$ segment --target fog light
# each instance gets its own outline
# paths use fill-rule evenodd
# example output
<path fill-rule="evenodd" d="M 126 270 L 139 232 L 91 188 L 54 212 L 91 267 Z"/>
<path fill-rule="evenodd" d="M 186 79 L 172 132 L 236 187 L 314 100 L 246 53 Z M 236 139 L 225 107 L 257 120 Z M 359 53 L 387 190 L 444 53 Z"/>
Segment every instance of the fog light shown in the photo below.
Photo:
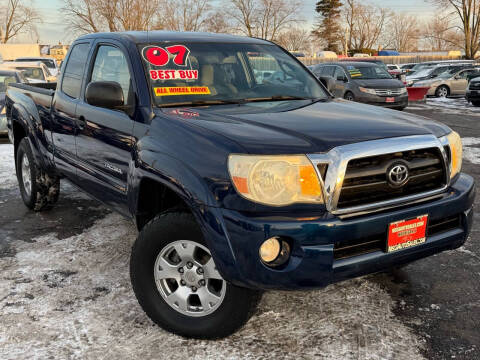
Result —
<path fill-rule="evenodd" d="M 273 262 L 279 255 L 281 249 L 281 245 L 279 241 L 276 237 L 272 237 L 274 238 L 267 239 L 261 246 L 259 250 L 259 253 L 261 260 L 267 263 Z"/>
<path fill-rule="evenodd" d="M 273 237 L 266 240 L 261 246 L 259 250 L 259 254 L 261 259 L 267 266 L 274 267 L 278 267 L 285 264 L 289 260 L 290 256 L 290 246 L 288 242 L 281 238 L 277 237 Z"/>

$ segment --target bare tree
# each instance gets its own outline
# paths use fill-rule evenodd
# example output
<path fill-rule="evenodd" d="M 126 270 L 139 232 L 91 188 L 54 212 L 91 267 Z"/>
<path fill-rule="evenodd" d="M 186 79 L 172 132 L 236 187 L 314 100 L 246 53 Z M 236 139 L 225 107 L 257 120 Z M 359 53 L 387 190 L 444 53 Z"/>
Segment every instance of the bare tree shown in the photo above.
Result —
<path fill-rule="evenodd" d="M 210 4 L 210 0 L 161 0 L 160 2 L 163 16 L 160 17 L 159 22 L 162 26 L 161 27 L 168 30 L 185 31 L 199 31 L 205 29 L 211 8 Z"/>
<path fill-rule="evenodd" d="M 310 32 L 303 28 L 296 27 L 292 27 L 285 30 L 281 33 L 279 35 L 276 42 L 287 50 L 290 51 L 304 51 L 309 50 L 311 41 L 310 36 Z"/>
<path fill-rule="evenodd" d="M 416 17 L 403 13 L 393 15 L 388 24 L 389 31 L 386 40 L 386 47 L 391 47 L 401 52 L 408 52 L 418 48 L 418 41 L 420 37 L 420 31 L 417 24 Z"/>
<path fill-rule="evenodd" d="M 392 12 L 386 9 L 377 6 L 361 4 L 358 0 L 347 0 L 344 6 L 343 13 L 343 17 L 347 34 L 347 38 L 346 41 L 348 49 L 360 51 L 366 49 L 372 49 L 378 47 L 382 35 L 385 31 L 385 27 L 392 15 Z"/>
<path fill-rule="evenodd" d="M 232 27 L 230 23 L 228 22 L 224 12 L 218 11 L 211 13 L 205 22 L 205 29 L 210 32 L 217 33 L 227 33 L 231 31 Z"/>
<path fill-rule="evenodd" d="M 236 30 L 248 36 L 254 36 L 269 40 L 274 40 L 283 30 L 296 23 L 300 22 L 299 13 L 302 2 L 298 0 L 230 0 L 226 5 L 229 9 L 228 14 L 232 19 Z"/>
<path fill-rule="evenodd" d="M 480 48 L 480 0 L 430 0 L 443 9 L 450 9 L 452 15 L 459 20 L 461 25 L 459 27 L 463 34 L 463 47 L 465 51 L 465 56 L 470 59 L 476 58 L 475 57 Z"/>
<path fill-rule="evenodd" d="M 255 23 L 257 22 L 258 10 L 258 0 L 231 0 L 225 2 L 224 6 L 228 9 L 228 14 L 234 22 L 236 27 L 236 30 L 250 37 L 254 36 Z"/>
<path fill-rule="evenodd" d="M 19 0 L 4 0 L 0 2 L 0 43 L 6 43 L 13 38 L 22 33 L 35 33 L 36 31 L 35 25 L 41 22 L 41 18 L 33 6 L 31 2 Z"/>
<path fill-rule="evenodd" d="M 450 50 L 458 49 L 462 47 L 462 39 L 461 35 L 456 27 L 452 25 L 452 17 L 448 14 L 436 14 L 429 20 L 424 23 L 422 35 L 424 47 L 433 50 L 431 51 Z"/>
<path fill-rule="evenodd" d="M 155 22 L 158 16 L 159 11 L 160 0 L 111 0 L 107 1 L 103 0 L 63 0 L 64 4 L 62 11 L 66 16 L 67 20 L 74 32 L 86 33 L 90 32 L 111 31 L 148 30 Z"/>

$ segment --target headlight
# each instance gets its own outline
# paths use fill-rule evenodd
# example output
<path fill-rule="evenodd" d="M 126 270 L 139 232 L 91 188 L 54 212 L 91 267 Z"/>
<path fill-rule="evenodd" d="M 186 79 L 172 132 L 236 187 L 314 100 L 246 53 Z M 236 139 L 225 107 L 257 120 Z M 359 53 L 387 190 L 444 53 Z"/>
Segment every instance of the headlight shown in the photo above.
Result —
<path fill-rule="evenodd" d="M 2 106 L 1 108 L 0 106 L 0 115 L 5 115 L 6 113 L 6 106 Z"/>
<path fill-rule="evenodd" d="M 365 93 L 372 94 L 372 95 L 376 95 L 376 91 L 375 89 L 371 89 L 360 87 L 359 86 L 359 90 Z"/>
<path fill-rule="evenodd" d="M 400 94 L 404 94 L 408 92 L 407 91 L 406 87 L 403 87 L 399 89 L 400 93 Z"/>
<path fill-rule="evenodd" d="M 456 175 L 461 171 L 462 163 L 462 142 L 460 136 L 457 132 L 453 131 L 447 136 L 447 139 L 450 147 L 451 165 L 451 170 L 450 177 L 452 178 Z"/>
<path fill-rule="evenodd" d="M 273 206 L 282 206 L 294 203 L 323 203 L 322 191 L 319 179 L 313 165 L 305 155 L 269 156 L 243 155 L 230 155 L 228 161 L 228 166 L 231 179 L 238 193 L 244 197 L 252 201 Z"/>
<path fill-rule="evenodd" d="M 414 81 L 410 80 L 407 81 L 407 86 L 410 87 L 414 84 Z"/>

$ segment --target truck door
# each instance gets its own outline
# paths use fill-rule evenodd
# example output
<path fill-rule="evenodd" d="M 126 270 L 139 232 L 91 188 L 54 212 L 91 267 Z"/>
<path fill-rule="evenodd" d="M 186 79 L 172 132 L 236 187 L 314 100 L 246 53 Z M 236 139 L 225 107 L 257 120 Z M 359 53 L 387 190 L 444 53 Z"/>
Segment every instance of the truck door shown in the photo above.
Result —
<path fill-rule="evenodd" d="M 133 139 L 132 135 L 134 120 L 126 113 L 129 111 L 107 109 L 88 104 L 84 98 L 77 104 L 76 117 L 79 128 L 76 138 L 76 145 L 79 164 L 77 172 L 81 185 L 86 191 L 114 207 L 121 213 L 128 214 L 127 199 L 127 181 L 132 154 Z M 125 108 L 134 108 L 134 93 L 131 68 L 128 57 L 120 46 L 98 43 L 92 59 L 86 81 L 85 88 L 92 82 L 103 81 L 113 81 L 119 83 L 124 93 Z"/>
<path fill-rule="evenodd" d="M 52 137 L 55 150 L 54 154 L 55 158 L 55 163 L 59 170 L 73 181 L 76 177 L 76 153 L 75 138 L 76 126 L 75 113 L 82 86 L 84 71 L 91 45 L 87 42 L 73 45 L 64 68 L 64 73 L 58 86 L 52 104 Z"/>

